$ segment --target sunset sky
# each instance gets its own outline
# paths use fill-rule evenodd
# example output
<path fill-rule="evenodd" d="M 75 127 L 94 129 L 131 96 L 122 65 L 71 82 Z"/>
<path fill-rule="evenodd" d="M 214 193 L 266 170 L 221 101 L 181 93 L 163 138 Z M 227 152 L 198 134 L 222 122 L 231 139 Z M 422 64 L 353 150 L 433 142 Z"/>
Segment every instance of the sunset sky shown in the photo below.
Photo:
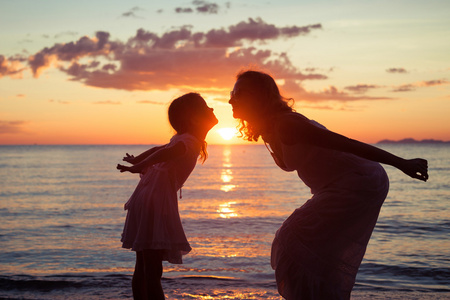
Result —
<path fill-rule="evenodd" d="M 275 77 L 285 97 L 294 97 L 296 110 L 341 134 L 370 143 L 386 138 L 396 140 L 405 138 L 450 140 L 450 0 L 369 1 L 361 0 L 337 1 L 326 0 L 212 1 L 65 1 L 3 0 L 0 12 L 0 144 L 158 144 L 167 142 L 173 133 L 167 121 L 168 103 L 176 97 L 191 91 L 199 92 L 215 110 L 220 122 L 210 133 L 207 140 L 210 144 L 243 142 L 236 138 L 226 141 L 217 133 L 220 128 L 236 128 L 228 100 L 237 72 L 250 67 L 267 72 Z"/>

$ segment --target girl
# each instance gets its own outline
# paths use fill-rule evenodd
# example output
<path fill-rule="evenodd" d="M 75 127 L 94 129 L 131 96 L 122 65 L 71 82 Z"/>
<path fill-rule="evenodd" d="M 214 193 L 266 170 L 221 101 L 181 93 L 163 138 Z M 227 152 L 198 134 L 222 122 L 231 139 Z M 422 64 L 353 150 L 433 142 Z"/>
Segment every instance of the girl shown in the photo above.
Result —
<path fill-rule="evenodd" d="M 186 238 L 181 222 L 178 210 L 177 193 L 194 168 L 199 155 L 203 163 L 207 157 L 205 137 L 210 129 L 219 122 L 200 94 L 190 93 L 173 100 L 168 110 L 169 122 L 176 132 L 168 144 L 150 149 L 136 157 L 128 154 L 122 159 L 133 166 L 116 165 L 121 172 L 141 173 L 141 179 L 134 192 L 124 207 L 128 210 L 122 237 L 122 247 L 136 251 L 136 263 L 132 281 L 133 295 L 135 299 L 165 299 L 161 283 L 162 269 L 162 261 L 178 264 L 182 264 L 182 256 L 190 252 L 191 248 Z"/>
<path fill-rule="evenodd" d="M 233 106 L 233 117 L 240 119 L 240 131 L 247 140 L 256 142 L 260 136 L 268 146 L 277 165 L 285 171 L 296 171 L 303 182 L 310 187 L 313 197 L 298 209 L 294 211 L 277 232 L 272 245 L 271 262 L 275 272 L 279 293 L 287 299 L 349 299 L 357 272 L 376 222 L 381 207 L 387 195 L 389 184 L 387 176 L 380 163 L 392 165 L 412 177 L 424 181 L 428 180 L 427 161 L 422 159 L 405 160 L 380 149 L 329 131 L 321 125 L 294 111 L 280 94 L 278 87 L 272 77 L 264 73 L 253 71 L 247 71 L 238 75 L 229 103 Z"/>

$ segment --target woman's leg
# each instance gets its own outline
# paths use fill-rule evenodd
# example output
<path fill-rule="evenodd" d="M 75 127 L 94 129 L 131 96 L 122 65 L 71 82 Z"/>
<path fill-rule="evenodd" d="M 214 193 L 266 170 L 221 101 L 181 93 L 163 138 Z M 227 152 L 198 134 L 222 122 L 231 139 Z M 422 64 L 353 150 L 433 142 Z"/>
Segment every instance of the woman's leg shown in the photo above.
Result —
<path fill-rule="evenodd" d="M 136 262 L 135 269 L 132 280 L 132 286 L 133 298 L 137 300 L 143 299 L 147 299 L 146 287 L 145 278 L 145 271 L 144 256 L 143 251 L 136 251 Z"/>
<path fill-rule="evenodd" d="M 165 298 L 161 283 L 161 279 L 163 271 L 162 261 L 163 257 L 163 250 L 143 250 L 143 257 L 145 268 L 145 280 L 147 295 L 148 299 L 156 300 L 165 299 Z"/>

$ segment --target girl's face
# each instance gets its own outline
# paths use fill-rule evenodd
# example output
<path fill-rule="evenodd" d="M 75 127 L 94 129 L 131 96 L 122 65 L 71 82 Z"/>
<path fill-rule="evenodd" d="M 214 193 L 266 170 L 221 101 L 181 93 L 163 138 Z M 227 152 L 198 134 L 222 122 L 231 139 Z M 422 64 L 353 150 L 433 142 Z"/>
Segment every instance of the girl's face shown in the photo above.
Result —
<path fill-rule="evenodd" d="M 233 113 L 233 117 L 246 120 L 252 119 L 255 114 L 255 106 L 254 106 L 257 102 L 257 98 L 255 92 L 255 90 L 247 80 L 243 79 L 240 79 L 236 81 L 233 89 L 230 93 L 230 99 L 228 103 L 232 105 Z"/>
<path fill-rule="evenodd" d="M 196 113 L 195 114 L 200 126 L 208 131 L 218 123 L 218 120 L 215 115 L 213 111 L 214 109 L 209 107 L 204 100 L 200 102 L 196 109 Z"/>

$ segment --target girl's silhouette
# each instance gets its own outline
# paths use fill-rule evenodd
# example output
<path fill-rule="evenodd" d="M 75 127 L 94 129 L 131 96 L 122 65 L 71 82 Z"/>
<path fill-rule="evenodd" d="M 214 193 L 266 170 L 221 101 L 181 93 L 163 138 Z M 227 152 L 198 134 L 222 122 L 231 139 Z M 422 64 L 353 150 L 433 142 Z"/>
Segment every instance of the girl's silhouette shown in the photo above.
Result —
<path fill-rule="evenodd" d="M 128 211 L 122 236 L 122 247 L 136 251 L 136 263 L 132 281 L 133 295 L 135 299 L 164 299 L 164 294 L 161 284 L 162 268 L 162 261 L 178 264 L 182 263 L 182 255 L 187 254 L 191 249 L 184 232 L 178 211 L 177 192 L 182 186 L 194 168 L 199 157 L 204 161 L 207 157 L 205 138 L 209 130 L 218 123 L 213 111 L 199 94 L 189 93 L 174 100 L 168 110 L 169 122 L 176 132 L 168 144 L 152 148 L 135 157 L 127 153 L 123 160 L 133 165 L 131 166 L 116 165 L 121 172 L 141 173 L 141 180 L 125 206 Z"/>

